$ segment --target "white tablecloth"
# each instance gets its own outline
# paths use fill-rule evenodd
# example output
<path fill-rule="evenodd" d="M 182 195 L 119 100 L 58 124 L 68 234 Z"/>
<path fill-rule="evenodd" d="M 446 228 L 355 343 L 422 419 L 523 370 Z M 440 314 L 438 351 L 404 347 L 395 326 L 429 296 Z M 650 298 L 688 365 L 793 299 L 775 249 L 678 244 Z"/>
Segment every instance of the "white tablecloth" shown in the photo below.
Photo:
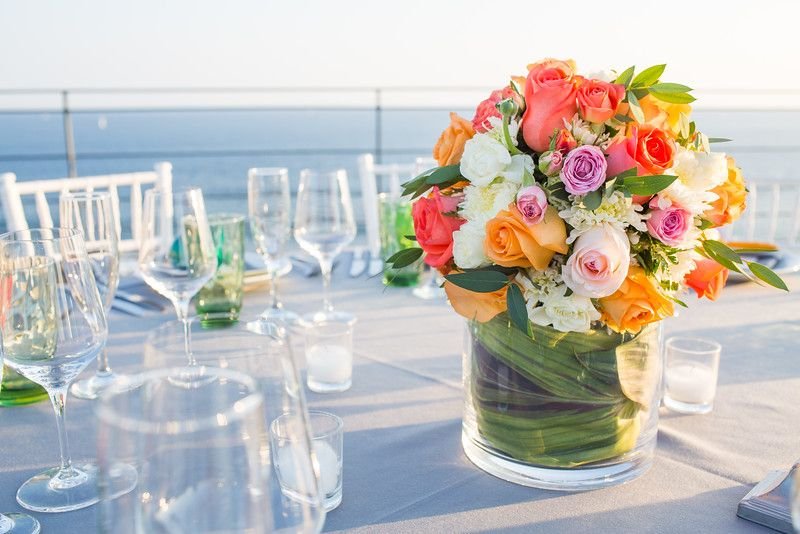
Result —
<path fill-rule="evenodd" d="M 682 416 L 662 410 L 656 459 L 650 472 L 634 482 L 615 488 L 575 494 L 544 491 L 513 485 L 481 472 L 466 459 L 460 446 L 462 401 L 460 356 L 463 340 L 463 321 L 441 301 L 419 301 L 406 289 L 382 289 L 380 279 L 348 278 L 344 261 L 334 278 L 336 306 L 358 314 L 355 341 L 356 354 L 353 389 L 343 394 L 309 395 L 310 406 L 336 412 L 345 420 L 344 498 L 340 507 L 328 515 L 325 529 L 364 532 L 471 532 L 496 530 L 530 532 L 770 532 L 735 516 L 737 503 L 769 470 L 787 467 L 800 456 L 800 353 L 800 297 L 748 284 L 730 286 L 717 304 L 690 298 L 692 307 L 666 323 L 665 334 L 684 333 L 717 339 L 723 347 L 718 394 L 713 414 L 702 416 Z M 55 419 L 48 403 L 28 407 L 0 409 L 0 511 L 20 510 L 14 498 L 17 487 L 31 475 L 58 462 Z M 141 361 L 141 346 L 148 331 L 173 316 L 169 313 L 136 319 L 116 312 L 111 314 L 109 348 L 112 365 L 120 372 L 135 372 Z M 66 413 L 74 460 L 94 457 L 95 425 L 91 401 L 71 399 Z M 94 533 L 96 506 L 82 511 L 60 514 L 37 514 L 45 533 Z M 317 308 L 320 280 L 289 275 L 280 285 L 287 307 L 303 312 Z M 266 306 L 266 293 L 247 293 L 245 308 L 252 313 Z M 788 279 L 795 292 L 800 289 L 800 276 Z"/>

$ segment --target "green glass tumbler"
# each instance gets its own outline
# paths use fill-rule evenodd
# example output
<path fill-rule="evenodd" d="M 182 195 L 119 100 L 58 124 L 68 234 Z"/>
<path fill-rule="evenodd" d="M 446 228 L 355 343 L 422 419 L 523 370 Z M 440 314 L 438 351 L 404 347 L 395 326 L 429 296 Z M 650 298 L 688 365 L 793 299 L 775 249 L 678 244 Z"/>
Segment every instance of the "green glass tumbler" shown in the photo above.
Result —
<path fill-rule="evenodd" d="M 196 310 L 201 319 L 201 325 L 205 328 L 227 325 L 238 321 L 243 299 L 244 273 L 245 269 L 244 250 L 244 216 L 236 214 L 217 214 L 209 216 L 209 224 L 218 255 L 218 266 L 215 276 L 200 290 L 195 298 Z"/>
<path fill-rule="evenodd" d="M 383 192 L 379 197 L 379 202 L 381 253 L 384 260 L 402 249 L 417 246 L 415 242 L 406 236 L 414 236 L 414 229 L 411 211 L 411 202 Z M 383 282 L 387 286 L 410 287 L 418 285 L 423 263 L 419 260 L 410 265 L 399 269 L 384 267 Z"/>

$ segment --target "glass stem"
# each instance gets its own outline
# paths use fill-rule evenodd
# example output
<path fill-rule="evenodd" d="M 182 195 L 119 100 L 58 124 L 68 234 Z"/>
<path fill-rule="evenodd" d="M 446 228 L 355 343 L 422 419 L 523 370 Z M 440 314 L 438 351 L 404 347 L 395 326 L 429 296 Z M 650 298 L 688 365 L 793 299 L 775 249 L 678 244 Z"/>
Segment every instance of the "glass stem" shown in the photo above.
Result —
<path fill-rule="evenodd" d="M 60 449 L 61 463 L 60 468 L 62 472 L 71 470 L 72 467 L 67 434 L 65 424 L 65 409 L 67 390 L 63 388 L 49 393 L 50 398 L 54 409 L 57 421 L 57 426 Z"/>
<path fill-rule="evenodd" d="M 102 377 L 106 377 L 112 374 L 112 371 L 109 365 L 108 360 L 107 350 L 104 348 L 101 352 L 98 358 L 98 364 L 97 366 L 96 375 Z"/>
<path fill-rule="evenodd" d="M 270 282 L 269 289 L 269 295 L 271 303 L 271 307 L 274 311 L 282 308 L 278 295 L 278 290 L 277 286 L 278 280 L 277 272 L 270 272 L 269 275 Z"/>
<path fill-rule="evenodd" d="M 328 258 L 320 258 L 319 260 L 323 282 L 323 312 L 333 312 L 333 306 L 330 294 L 332 264 L 332 260 Z"/>
<path fill-rule="evenodd" d="M 198 364 L 192 352 L 191 345 L 191 336 L 189 316 L 189 300 L 185 299 L 176 299 L 173 303 L 176 310 L 177 317 L 182 322 L 184 337 L 184 346 L 185 354 L 188 359 L 188 366 L 194 366 Z"/>

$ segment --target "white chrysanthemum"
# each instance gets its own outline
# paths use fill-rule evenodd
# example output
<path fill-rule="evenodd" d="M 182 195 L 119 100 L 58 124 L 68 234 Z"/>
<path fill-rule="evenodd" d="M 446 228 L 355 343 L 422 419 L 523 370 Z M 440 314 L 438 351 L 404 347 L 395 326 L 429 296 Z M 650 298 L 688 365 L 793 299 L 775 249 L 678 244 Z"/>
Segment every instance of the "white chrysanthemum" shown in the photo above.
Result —
<path fill-rule="evenodd" d="M 660 271 L 656 273 L 656 279 L 660 282 L 667 282 L 680 284 L 684 280 L 685 276 L 695 268 L 698 255 L 694 250 L 684 250 L 676 254 L 677 264 L 667 263 L 670 267 L 665 271 Z"/>
<path fill-rule="evenodd" d="M 709 191 L 696 191 L 689 188 L 681 180 L 676 180 L 658 194 L 658 205 L 662 209 L 673 204 L 677 205 L 691 213 L 694 216 L 698 216 L 710 208 L 710 204 L 714 202 L 718 197 L 718 195 Z"/>
<path fill-rule="evenodd" d="M 459 215 L 468 221 L 474 221 L 484 224 L 491 219 L 500 211 L 506 209 L 514 200 L 519 189 L 519 185 L 508 181 L 499 181 L 485 187 L 470 185 L 464 189 L 464 199 L 460 205 Z"/>
<path fill-rule="evenodd" d="M 594 306 L 591 299 L 574 294 L 566 296 L 566 285 L 560 285 L 548 294 L 543 300 L 541 305 L 528 312 L 530 321 L 541 326 L 551 326 L 555 329 L 562 332 L 585 332 L 590 330 L 592 322 L 600 319 L 601 315 Z"/>
<path fill-rule="evenodd" d="M 543 271 L 531 269 L 518 273 L 515 278 L 520 287 L 528 309 L 528 314 L 533 313 L 533 309 L 541 302 L 562 283 L 562 279 L 559 268 L 554 267 L 549 267 Z"/>
<path fill-rule="evenodd" d="M 487 134 L 477 134 L 466 142 L 460 165 L 461 174 L 475 186 L 487 186 L 496 178 L 502 175 L 511 163 L 512 159 L 510 154 L 504 145 L 492 136 Z"/>
<path fill-rule="evenodd" d="M 581 235 L 591 228 L 601 224 L 608 224 L 623 232 L 630 226 L 641 232 L 648 231 L 644 221 L 648 218 L 641 213 L 643 207 L 633 203 L 630 198 L 626 198 L 622 192 L 616 191 L 607 198 L 604 198 L 600 206 L 592 212 L 574 203 L 568 208 L 559 212 L 559 216 L 567 222 L 573 228 L 567 240 L 568 244 L 572 243 Z"/>
<path fill-rule="evenodd" d="M 520 154 L 512 156 L 511 163 L 502 174 L 505 179 L 516 184 L 521 185 L 523 181 L 524 171 L 527 169 L 530 174 L 533 175 L 534 166 L 532 157 L 527 154 Z"/>
<path fill-rule="evenodd" d="M 578 144 L 579 145 L 593 145 L 598 146 L 603 149 L 607 148 L 611 140 L 609 134 L 604 133 L 604 125 L 592 123 L 584 120 L 576 113 L 568 123 L 565 118 L 564 122 L 566 129 L 570 131 Z"/>
<path fill-rule="evenodd" d="M 691 191 L 698 193 L 708 191 L 724 182 L 728 177 L 727 161 L 724 153 L 711 153 L 693 151 L 678 147 L 670 174 L 678 175 L 678 180 Z"/>
<path fill-rule="evenodd" d="M 488 119 L 490 127 L 486 134 L 491 136 L 501 143 L 505 144 L 504 136 L 502 128 L 502 118 L 493 116 Z M 518 135 L 519 125 L 516 120 L 509 120 L 509 133 L 512 143 L 516 146 L 518 143 L 517 139 Z"/>
<path fill-rule="evenodd" d="M 468 221 L 461 226 L 460 229 L 453 233 L 453 255 L 455 263 L 459 268 L 466 269 L 470 269 L 482 267 L 491 263 L 486 256 L 484 247 L 485 235 L 485 222 L 479 221 Z"/>

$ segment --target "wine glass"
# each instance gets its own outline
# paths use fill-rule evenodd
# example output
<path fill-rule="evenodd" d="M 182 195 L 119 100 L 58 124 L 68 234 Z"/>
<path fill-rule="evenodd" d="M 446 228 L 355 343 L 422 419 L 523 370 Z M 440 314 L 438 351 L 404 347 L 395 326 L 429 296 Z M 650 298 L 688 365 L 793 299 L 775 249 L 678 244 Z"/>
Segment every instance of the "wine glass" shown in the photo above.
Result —
<path fill-rule="evenodd" d="M 59 512 L 81 509 L 97 502 L 96 467 L 92 463 L 73 465 L 70 456 L 64 417 L 67 390 L 72 382 L 103 349 L 107 336 L 107 325 L 102 300 L 97 289 L 82 235 L 78 229 L 33 229 L 8 233 L 0 236 L 0 276 L 12 280 L 10 285 L 3 285 L 9 296 L 0 299 L 7 307 L 0 316 L 4 359 L 13 369 L 46 389 L 52 402 L 56 415 L 61 456 L 61 465 L 29 478 L 17 491 L 17 501 L 27 509 L 44 512 Z M 123 468 L 119 486 L 110 489 L 117 495 L 130 490 L 135 479 L 129 470 Z"/>
<path fill-rule="evenodd" d="M 331 272 L 334 258 L 356 237 L 356 229 L 346 171 L 342 169 L 326 173 L 320 173 L 307 169 L 300 171 L 300 180 L 295 217 L 294 236 L 302 248 L 318 260 L 323 278 L 323 307 L 321 311 L 304 316 L 304 320 L 311 322 L 326 322 L 330 321 L 353 322 L 356 318 L 348 312 L 335 311 L 330 297 Z"/>
<path fill-rule="evenodd" d="M 270 294 L 271 306 L 261 314 L 266 319 L 280 320 L 289 325 L 296 324 L 299 318 L 298 314 L 284 309 L 279 299 L 277 288 L 278 275 L 282 267 L 279 260 L 283 257 L 286 243 L 291 233 L 291 221 L 290 217 L 291 203 L 288 172 L 287 168 L 250 168 L 248 172 L 248 210 L 251 229 L 257 252 L 262 256 L 270 279 Z"/>
<path fill-rule="evenodd" d="M 178 319 L 184 323 L 184 335 L 185 353 L 192 365 L 188 318 L 189 305 L 193 296 L 214 276 L 217 266 L 217 253 L 207 218 L 201 188 L 191 188 L 175 192 L 156 188 L 147 190 L 144 197 L 142 235 L 138 260 L 143 279 L 149 286 L 170 300 L 175 308 Z"/>
<path fill-rule="evenodd" d="M 90 263 L 106 314 L 110 312 L 119 281 L 119 216 L 109 192 L 85 192 L 63 193 L 59 199 L 60 217 L 60 227 L 65 228 L 76 228 L 82 232 Z M 99 393 L 112 384 L 117 377 L 109 366 L 107 352 L 104 348 L 97 359 L 97 370 L 92 378 L 75 381 L 70 390 L 74 396 L 84 399 L 96 399 Z"/>
<path fill-rule="evenodd" d="M 413 289 L 412 294 L 417 297 L 426 300 L 445 298 L 446 294 L 441 286 L 443 282 L 437 270 L 431 267 L 426 264 L 426 269 L 428 273 L 427 279 L 425 283 L 419 285 Z M 435 159 L 427 157 L 416 157 L 414 166 L 415 170 L 414 175 L 417 176 L 428 170 L 438 167 L 438 163 Z"/>

